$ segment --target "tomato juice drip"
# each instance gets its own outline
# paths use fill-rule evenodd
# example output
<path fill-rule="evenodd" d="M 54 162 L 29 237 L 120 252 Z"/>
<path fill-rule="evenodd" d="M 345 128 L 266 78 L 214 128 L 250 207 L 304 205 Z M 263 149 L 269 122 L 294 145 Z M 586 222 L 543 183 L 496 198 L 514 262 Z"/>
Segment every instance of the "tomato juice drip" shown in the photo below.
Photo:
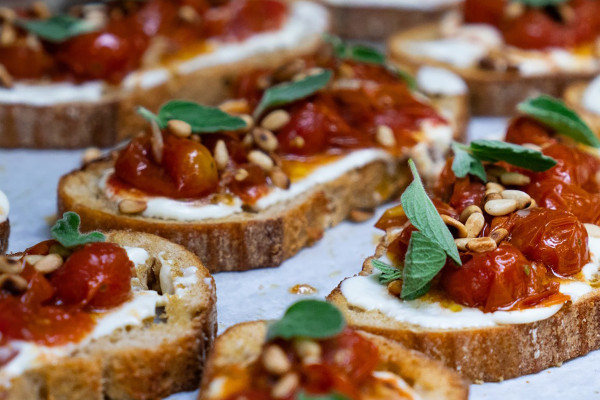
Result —
<path fill-rule="evenodd" d="M 42 41 L 38 47 L 28 43 L 26 30 L 20 30 L 15 43 L 0 47 L 0 62 L 15 79 L 38 79 L 47 78 L 58 81 L 70 81 L 79 82 L 98 79 L 117 84 L 129 73 L 141 67 L 144 55 L 151 46 L 153 38 L 160 37 L 165 40 L 162 57 L 169 57 L 184 53 L 186 48 L 213 39 L 231 42 L 244 40 L 253 34 L 280 29 L 288 13 L 288 6 L 279 0 L 231 0 L 214 6 L 207 0 L 150 0 L 136 4 L 129 2 L 127 7 L 122 7 L 117 0 L 108 4 L 108 22 L 100 30 L 82 34 L 58 44 Z M 182 18 L 182 8 L 187 11 L 188 17 Z"/>
<path fill-rule="evenodd" d="M 10 341 L 25 341 L 47 346 L 57 346 L 79 341 L 93 330 L 98 313 L 104 312 L 120 305 L 131 297 L 131 280 L 133 265 L 123 248 L 113 243 L 90 243 L 77 248 L 56 271 L 45 275 L 39 272 L 22 258 L 23 269 L 20 276 L 28 282 L 27 289 L 19 294 L 4 289 L 0 290 L 0 364 L 10 361 L 11 357 L 1 357 L 10 352 Z M 24 255 L 48 255 L 51 247 L 58 244 L 54 241 L 45 241 L 27 250 Z"/>
<path fill-rule="evenodd" d="M 506 43 L 513 46 L 528 50 L 536 50 L 550 48 L 574 48 L 579 46 L 592 44 L 600 33 L 600 4 L 594 0 L 571 0 L 564 4 L 568 11 L 555 6 L 539 7 L 524 7 L 524 11 L 517 15 L 511 15 L 505 11 L 509 4 L 509 0 L 466 0 L 464 7 L 465 23 L 482 23 L 492 25 L 500 31 Z"/>

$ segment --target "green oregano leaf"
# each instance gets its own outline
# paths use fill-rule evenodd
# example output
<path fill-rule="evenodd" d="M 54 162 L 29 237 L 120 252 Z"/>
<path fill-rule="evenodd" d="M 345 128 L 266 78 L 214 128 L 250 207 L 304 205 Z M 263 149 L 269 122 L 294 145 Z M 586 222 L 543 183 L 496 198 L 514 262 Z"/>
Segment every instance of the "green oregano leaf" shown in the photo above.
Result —
<path fill-rule="evenodd" d="M 553 167 L 558 163 L 553 158 L 546 156 L 539 151 L 522 146 L 510 143 L 494 140 L 478 140 L 470 143 L 470 149 L 473 156 L 480 160 L 494 162 L 503 161 L 515 166 L 527 169 L 536 172 L 543 172 Z"/>
<path fill-rule="evenodd" d="M 600 147 L 600 141 L 586 123 L 578 116 L 576 112 L 569 108 L 560 100 L 547 95 L 543 95 L 538 97 L 527 100 L 518 105 L 518 110 L 555 130 L 560 134 L 567 136 L 580 143 L 597 148 Z"/>
<path fill-rule="evenodd" d="M 63 218 L 58 220 L 55 225 L 51 229 L 51 236 L 66 248 L 72 248 L 89 243 L 100 242 L 104 242 L 106 239 L 102 233 L 98 232 L 94 232 L 83 234 L 79 230 L 81 221 L 79 215 L 74 212 L 67 212 L 63 214 Z"/>
<path fill-rule="evenodd" d="M 267 109 L 280 106 L 294 102 L 312 95 L 326 86 L 332 78 L 333 72 L 327 69 L 316 74 L 307 76 L 303 79 L 297 81 L 284 83 L 268 88 L 264 93 L 257 107 L 254 112 L 254 116 L 257 120 Z"/>
<path fill-rule="evenodd" d="M 415 230 L 411 236 L 405 259 L 401 297 L 406 300 L 413 300 L 427 293 L 429 289 L 431 280 L 439 273 L 446 263 L 446 254 L 443 249 L 421 232 Z"/>
<path fill-rule="evenodd" d="M 452 165 L 452 170 L 456 177 L 462 178 L 469 174 L 476 176 L 484 182 L 488 181 L 485 169 L 481 161 L 475 157 L 468 151 L 470 147 L 453 141 L 452 148 L 454 153 L 454 157 Z"/>
<path fill-rule="evenodd" d="M 96 26 L 88 21 L 65 14 L 60 14 L 44 20 L 18 20 L 17 24 L 21 27 L 43 39 L 51 42 L 58 43 L 65 41 L 73 37 L 96 30 Z"/>
<path fill-rule="evenodd" d="M 402 279 L 403 277 L 403 270 L 387 264 L 381 261 L 376 259 L 371 259 L 371 265 L 382 273 L 379 276 L 379 282 L 382 284 L 387 284 L 395 280 Z"/>
<path fill-rule="evenodd" d="M 157 115 L 143 107 L 138 107 L 137 112 L 144 118 L 149 121 L 153 121 L 157 123 L 161 129 L 166 128 L 169 120 L 181 120 L 187 122 L 191 127 L 193 133 L 212 133 L 226 131 L 235 131 L 243 128 L 247 125 L 243 119 L 229 114 L 217 108 L 213 107 L 203 106 L 193 102 L 181 100 L 172 100 L 162 106 Z"/>
<path fill-rule="evenodd" d="M 570 0 L 512 0 L 512 2 L 521 3 L 528 6 L 533 7 L 541 8 L 549 6 L 553 6 L 565 3 Z"/>
<path fill-rule="evenodd" d="M 346 324 L 344 317 L 337 307 L 327 302 L 319 300 L 302 300 L 289 307 L 285 313 L 282 319 L 271 324 L 267 333 L 267 340 L 278 338 L 289 339 L 298 337 L 302 338 L 321 339 L 329 338 L 337 335 L 345 328 Z"/>
<path fill-rule="evenodd" d="M 453 260 L 459 265 L 462 265 L 457 248 L 452 235 L 443 221 L 424 188 L 420 177 L 413 161 L 409 160 L 409 165 L 414 178 L 412 182 L 401 196 L 401 203 L 405 213 L 412 224 L 427 238 L 438 246 Z"/>
<path fill-rule="evenodd" d="M 304 392 L 299 392 L 296 397 L 296 400 L 349 400 L 349 398 L 341 394 L 337 393 L 331 393 L 323 395 L 316 395 L 308 394 Z"/>

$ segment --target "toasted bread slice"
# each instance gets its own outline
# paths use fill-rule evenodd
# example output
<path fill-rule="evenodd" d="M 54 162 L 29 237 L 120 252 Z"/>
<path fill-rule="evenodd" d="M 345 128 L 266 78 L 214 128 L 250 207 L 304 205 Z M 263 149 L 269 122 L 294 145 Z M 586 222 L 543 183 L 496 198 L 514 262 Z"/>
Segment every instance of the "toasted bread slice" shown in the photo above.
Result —
<path fill-rule="evenodd" d="M 8 241 L 10 233 L 10 223 L 8 219 L 5 221 L 0 223 L 0 254 L 4 254 L 6 251 L 8 247 Z"/>
<path fill-rule="evenodd" d="M 153 235 L 115 231 L 107 234 L 107 240 L 123 246 L 143 248 L 151 255 L 145 264 L 136 265 L 139 288 L 143 290 L 154 290 L 166 295 L 168 299 L 164 311 L 157 313 L 156 320 L 141 325 L 122 328 L 82 344 L 73 346 L 64 357 L 50 358 L 12 378 L 8 389 L 0 389 L 0 397 L 7 400 L 40 399 L 67 400 L 145 399 L 159 399 L 180 391 L 191 390 L 197 387 L 205 358 L 216 334 L 216 300 L 214 280 L 197 257 L 179 246 Z M 186 268 L 187 285 L 183 287 L 172 280 L 183 275 Z M 169 261 L 168 274 L 160 273 L 164 263 Z M 190 266 L 197 267 L 190 276 Z"/>
<path fill-rule="evenodd" d="M 102 98 L 95 101 L 79 101 L 50 103 L 0 102 L 0 147 L 57 148 L 80 148 L 90 146 L 107 147 L 138 133 L 146 122 L 135 113 L 135 106 L 142 106 L 154 110 L 167 101 L 175 98 L 192 100 L 204 104 L 215 105 L 230 97 L 230 86 L 237 76 L 256 69 L 273 69 L 295 58 L 314 52 L 322 42 L 321 34 L 327 30 L 328 18 L 326 10 L 319 5 L 298 0 L 290 5 L 289 31 L 273 32 L 254 36 L 243 42 L 237 49 L 229 48 L 217 57 L 213 53 L 219 50 L 219 43 L 211 54 L 198 53 L 197 67 L 182 67 L 186 72 L 177 69 L 190 59 L 177 60 L 163 68 L 135 71 L 119 85 L 115 87 L 106 86 Z"/>
<path fill-rule="evenodd" d="M 321 0 L 328 8 L 331 14 L 332 29 L 334 33 L 344 38 L 377 41 L 383 41 L 392 33 L 412 28 L 416 26 L 439 21 L 443 15 L 460 7 L 460 1 L 449 1 L 429 6 L 416 4 L 409 6 L 404 2 L 400 1 L 395 4 L 389 1 L 380 2 L 367 0 L 360 2 L 355 1 Z"/>
<path fill-rule="evenodd" d="M 459 75 L 468 84 L 470 95 L 470 104 L 472 115 L 506 116 L 514 113 L 517 104 L 527 98 L 543 93 L 557 97 L 560 97 L 568 86 L 575 82 L 592 78 L 596 72 L 586 73 L 556 73 L 543 75 L 525 76 L 516 71 L 502 72 L 477 68 L 460 68 L 426 57 L 413 54 L 407 50 L 407 43 L 414 42 L 441 39 L 441 24 L 428 24 L 395 34 L 388 40 L 388 48 L 391 61 L 412 72 L 425 65 L 439 66 L 451 70 Z"/>
<path fill-rule="evenodd" d="M 589 82 L 581 81 L 572 84 L 568 86 L 563 95 L 563 97 L 567 105 L 575 110 L 580 117 L 584 120 L 597 135 L 600 135 L 600 114 L 597 114 L 587 109 L 583 104 L 583 100 L 584 94 L 589 85 Z"/>
<path fill-rule="evenodd" d="M 380 360 L 377 370 L 392 372 L 402 377 L 422 399 L 444 399 L 449 400 L 468 399 L 468 387 L 459 375 L 420 353 L 410 350 L 395 342 L 364 332 L 360 333 L 378 347 Z M 214 379 L 222 375 L 224 370 L 229 370 L 233 367 L 242 369 L 247 367 L 258 359 L 261 353 L 266 333 L 267 324 L 261 320 L 234 325 L 216 339 L 215 345 L 208 359 L 202 381 L 199 400 L 205 400 L 218 398 L 219 383 Z"/>
<path fill-rule="evenodd" d="M 398 341 L 408 347 L 424 353 L 446 364 L 474 382 L 500 381 L 538 372 L 553 366 L 560 366 L 563 362 L 586 354 L 600 348 L 600 315 L 597 311 L 597 305 L 600 300 L 600 290 L 596 289 L 573 302 L 568 302 L 555 314 L 549 318 L 532 323 L 518 324 L 506 324 L 490 327 L 451 329 L 432 329 L 398 321 L 378 311 L 366 311 L 350 305 L 342 293 L 341 284 L 326 298 L 343 312 L 350 326 Z M 382 240 L 377 249 L 375 257 L 371 257 L 366 260 L 359 275 L 365 276 L 373 275 L 374 269 L 370 260 L 383 256 L 387 250 Z"/>

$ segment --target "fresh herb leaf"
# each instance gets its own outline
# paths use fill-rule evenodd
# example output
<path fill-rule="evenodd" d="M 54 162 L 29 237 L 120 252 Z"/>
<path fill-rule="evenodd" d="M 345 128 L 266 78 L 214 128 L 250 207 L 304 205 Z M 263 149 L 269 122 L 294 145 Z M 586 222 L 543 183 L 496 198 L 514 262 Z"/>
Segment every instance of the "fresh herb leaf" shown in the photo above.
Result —
<path fill-rule="evenodd" d="M 476 176 L 484 182 L 488 181 L 485 168 L 480 160 L 475 157 L 468 151 L 469 147 L 453 141 L 452 147 L 454 154 L 454 159 L 452 165 L 452 170 L 456 177 L 462 178 L 469 174 Z"/>
<path fill-rule="evenodd" d="M 571 109 L 566 106 L 561 100 L 545 95 L 536 98 L 530 99 L 523 102 L 518 105 L 518 110 L 545 124 L 559 133 L 568 136 L 576 141 L 589 146 L 596 147 L 600 147 L 600 141 L 585 122 Z"/>
<path fill-rule="evenodd" d="M 191 127 L 193 133 L 210 133 L 226 131 L 235 131 L 243 128 L 247 125 L 243 119 L 226 113 L 218 108 L 203 106 L 193 102 L 181 100 L 172 100 L 162 106 L 157 115 L 143 107 L 138 107 L 137 111 L 141 116 L 149 121 L 157 122 L 161 129 L 166 128 L 169 120 L 181 120 L 187 122 Z"/>
<path fill-rule="evenodd" d="M 333 74 L 332 70 L 323 70 L 322 72 L 312 75 L 310 75 L 303 79 L 293 82 L 284 83 L 271 87 L 264 92 L 260 102 L 254 112 L 255 119 L 258 119 L 267 109 L 288 104 L 312 95 L 326 86 L 332 78 Z"/>
<path fill-rule="evenodd" d="M 375 48 L 359 44 L 350 44 L 345 42 L 337 36 L 326 34 L 323 37 L 326 42 L 332 45 L 334 51 L 337 58 L 342 59 L 348 59 L 362 63 L 369 63 L 381 65 L 386 65 L 386 58 L 384 54 Z"/>
<path fill-rule="evenodd" d="M 267 341 L 276 338 L 290 339 L 295 337 L 321 339 L 333 337 L 338 334 L 345 328 L 346 324 L 342 313 L 333 304 L 318 300 L 302 300 L 289 307 L 282 319 L 270 325 L 267 334 Z"/>
<path fill-rule="evenodd" d="M 296 398 L 296 400 L 349 400 L 347 397 L 341 394 L 336 393 L 332 393 L 324 395 L 314 395 L 308 394 L 304 392 L 299 392 Z"/>
<path fill-rule="evenodd" d="M 549 6 L 553 6 L 565 3 L 570 0 L 511 0 L 514 2 L 521 3 L 528 6 L 533 7 L 541 8 Z"/>
<path fill-rule="evenodd" d="M 401 203 L 405 213 L 412 224 L 425 236 L 432 242 L 438 246 L 453 260 L 459 265 L 462 265 L 457 248 L 452 235 L 446 226 L 425 190 L 420 177 L 413 161 L 409 160 L 409 165 L 414 178 L 412 182 L 401 196 Z"/>
<path fill-rule="evenodd" d="M 67 212 L 63 214 L 63 218 L 57 221 L 55 225 L 51 229 L 51 236 L 66 248 L 72 248 L 89 243 L 100 242 L 104 242 L 106 239 L 102 233 L 98 232 L 94 232 L 83 234 L 79 230 L 81 221 L 79 214 L 72 212 Z"/>
<path fill-rule="evenodd" d="M 527 169 L 536 172 L 543 172 L 553 167 L 558 163 L 553 158 L 546 156 L 539 151 L 515 144 L 493 140 L 478 140 L 470 143 L 470 149 L 473 155 L 479 160 L 492 162 L 503 161 L 515 166 Z"/>
<path fill-rule="evenodd" d="M 47 41 L 58 43 L 65 41 L 73 37 L 96 30 L 96 26 L 88 21 L 64 14 L 60 14 L 44 20 L 18 20 L 17 24 L 28 31 Z"/>
<path fill-rule="evenodd" d="M 379 279 L 380 284 L 387 284 L 395 280 L 402 279 L 403 275 L 403 270 L 392 266 L 385 263 L 381 261 L 376 259 L 371 259 L 371 265 L 375 268 L 381 272 Z"/>
<path fill-rule="evenodd" d="M 410 90 L 415 91 L 419 88 L 418 87 L 417 81 L 414 76 L 404 70 L 391 66 L 390 69 L 391 69 L 403 80 L 404 80 Z"/>
<path fill-rule="evenodd" d="M 422 233 L 418 231 L 414 231 L 411 236 L 405 259 L 402 290 L 401 297 L 406 300 L 413 300 L 428 292 L 431 280 L 435 277 L 444 266 L 446 262 L 446 254 L 442 248 Z"/>
<path fill-rule="evenodd" d="M 528 276 L 530 276 L 531 271 L 531 267 L 528 265 L 526 265 L 522 268 L 524 268 L 524 273 Z"/>

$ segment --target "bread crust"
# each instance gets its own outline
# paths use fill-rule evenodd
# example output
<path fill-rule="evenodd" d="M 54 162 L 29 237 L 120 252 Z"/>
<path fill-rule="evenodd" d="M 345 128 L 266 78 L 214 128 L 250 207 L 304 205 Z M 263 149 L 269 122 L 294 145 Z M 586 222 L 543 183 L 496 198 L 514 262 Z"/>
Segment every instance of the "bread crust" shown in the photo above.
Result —
<path fill-rule="evenodd" d="M 560 366 L 563 362 L 586 354 L 600 348 L 600 290 L 595 290 L 574 302 L 567 302 L 558 313 L 547 319 L 526 324 L 499 325 L 494 327 L 455 329 L 432 329 L 399 322 L 377 311 L 365 311 L 350 305 L 342 293 L 341 284 L 326 298 L 342 310 L 350 326 L 395 340 L 410 348 L 424 353 L 442 362 L 474 382 L 491 382 L 500 381 L 538 372 L 553 366 Z M 370 257 L 363 263 L 363 269 L 359 275 L 366 276 L 374 272 L 370 261 L 375 257 Z M 377 251 L 378 256 L 383 255 L 386 247 L 380 245 Z"/>
<path fill-rule="evenodd" d="M 136 134 L 145 126 L 145 121 L 136 114 L 136 106 L 140 105 L 155 111 L 167 101 L 175 98 L 189 100 L 208 105 L 216 105 L 231 96 L 231 83 L 239 76 L 253 69 L 272 69 L 293 59 L 312 53 L 317 50 L 322 41 L 319 35 L 313 35 L 304 39 L 297 47 L 285 50 L 278 50 L 254 55 L 233 63 L 204 68 L 185 75 L 172 73 L 166 82 L 151 88 L 138 87 L 127 91 L 114 87 L 108 88 L 104 98 L 97 102 L 81 102 L 67 103 L 45 106 L 35 106 L 24 104 L 0 104 L 0 147 L 11 148 L 21 147 L 32 148 L 66 148 L 73 149 L 91 146 L 108 147 Z"/>
<path fill-rule="evenodd" d="M 433 399 L 459 400 L 468 398 L 468 385 L 459 375 L 420 353 L 408 349 L 398 343 L 385 338 L 364 332 L 359 333 L 375 344 L 379 352 L 380 362 L 377 369 L 392 372 L 402 377 L 424 400 Z M 267 324 L 263 321 L 254 321 L 236 325 L 230 328 L 218 337 L 208 359 L 202 381 L 200 393 L 198 400 L 208 400 L 211 389 L 211 382 L 225 371 L 232 368 L 246 368 L 259 357 L 265 339 Z"/>
<path fill-rule="evenodd" d="M 596 135 L 600 137 L 600 115 L 590 111 L 585 108 L 582 103 L 584 93 L 590 83 L 586 81 L 580 81 L 572 84 L 568 86 L 563 95 L 563 99 L 570 108 L 574 109 L 579 116 L 585 121 Z"/>
<path fill-rule="evenodd" d="M 457 68 L 449 64 L 412 54 L 404 50 L 403 46 L 407 41 L 433 40 L 441 37 L 440 24 L 428 24 L 395 34 L 388 41 L 388 49 L 391 61 L 402 67 L 414 72 L 422 66 L 427 65 L 439 66 L 451 70 L 459 75 L 468 84 L 470 95 L 470 108 L 473 115 L 502 116 L 512 115 L 515 111 L 517 104 L 526 99 L 543 93 L 557 97 L 561 97 L 566 88 L 571 84 L 578 81 L 591 79 L 598 71 L 587 73 L 555 73 L 550 75 L 530 76 L 524 76 L 516 72 L 501 72 L 472 68 Z"/>
<path fill-rule="evenodd" d="M 331 14 L 332 29 L 334 33 L 344 38 L 351 39 L 382 41 L 386 39 L 391 33 L 409 29 L 421 25 L 438 21 L 447 13 L 460 8 L 459 4 L 438 6 L 427 10 L 406 8 L 399 6 L 376 6 L 370 5 L 368 0 L 362 5 L 346 5 L 332 4 L 322 0 L 329 10 Z"/>
<path fill-rule="evenodd" d="M 12 380 L 8 391 L 0 392 L 2 400 L 53 400 L 160 399 L 177 392 L 195 389 L 198 385 L 206 356 L 216 334 L 216 298 L 214 280 L 198 258 L 180 246 L 150 234 L 115 231 L 107 234 L 107 240 L 124 246 L 145 248 L 154 258 L 162 251 L 165 259 L 173 260 L 175 265 L 170 268 L 177 277 L 182 275 L 181 269 L 192 265 L 197 267 L 197 282 L 192 284 L 189 290 L 194 295 L 170 296 L 164 312 L 167 317 L 166 323 L 153 323 L 115 332 L 78 347 L 68 355 L 25 372 Z M 142 283 L 142 288 L 160 290 L 157 281 L 161 265 L 157 258 L 138 271 L 138 277 L 148 277 Z"/>
<path fill-rule="evenodd" d="M 10 233 L 10 223 L 8 219 L 6 221 L 2 222 L 0 222 L 0 255 L 4 254 L 7 250 L 8 246 L 8 242 Z"/>

